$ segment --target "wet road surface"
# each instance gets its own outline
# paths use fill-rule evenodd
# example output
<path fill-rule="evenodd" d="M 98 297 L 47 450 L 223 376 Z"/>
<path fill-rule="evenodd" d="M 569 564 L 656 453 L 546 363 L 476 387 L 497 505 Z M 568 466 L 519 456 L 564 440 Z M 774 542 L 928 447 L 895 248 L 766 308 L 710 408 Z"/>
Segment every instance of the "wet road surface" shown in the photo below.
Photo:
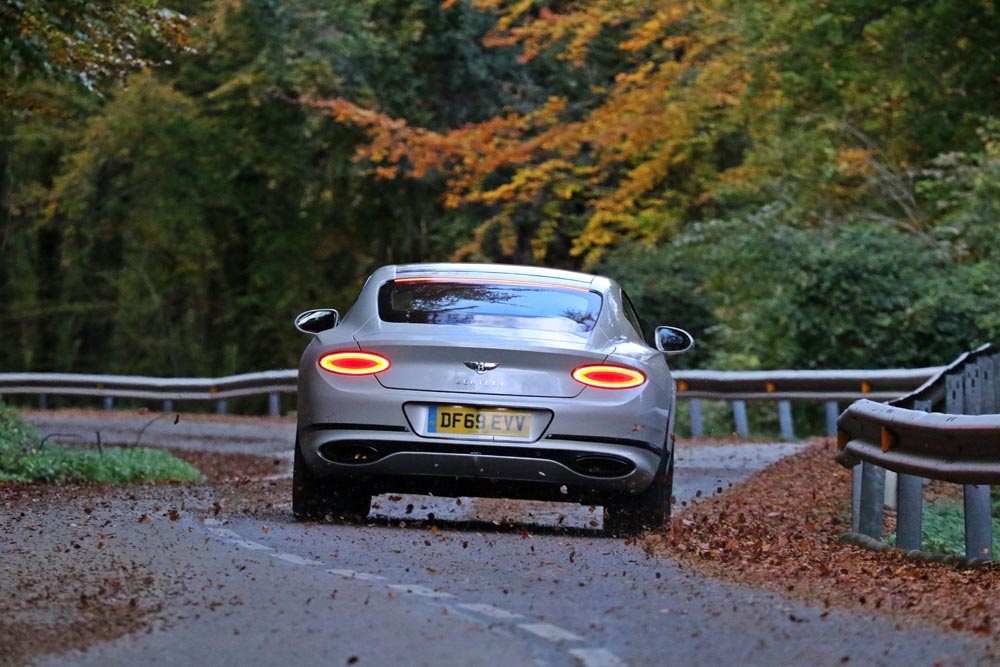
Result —
<path fill-rule="evenodd" d="M 904 626 L 884 617 L 810 606 L 749 587 L 715 581 L 689 572 L 668 559 L 649 559 L 638 545 L 601 535 L 599 509 L 560 504 L 405 496 L 378 496 L 366 525 L 295 523 L 286 504 L 253 519 L 199 511 L 193 498 L 178 521 L 136 522 L 144 507 L 102 509 L 119 559 L 137 559 L 181 582 L 167 599 L 152 630 L 73 653 L 42 658 L 38 665 L 389 665 L 711 665 L 993 665 L 977 640 L 939 630 Z M 795 445 L 730 446 L 681 448 L 677 458 L 675 494 L 678 503 L 723 488 L 795 449 Z M 245 446 L 267 454 L 290 449 L 280 423 L 255 431 L 256 441 L 194 431 L 184 436 L 185 446 L 221 442 L 234 452 Z"/>

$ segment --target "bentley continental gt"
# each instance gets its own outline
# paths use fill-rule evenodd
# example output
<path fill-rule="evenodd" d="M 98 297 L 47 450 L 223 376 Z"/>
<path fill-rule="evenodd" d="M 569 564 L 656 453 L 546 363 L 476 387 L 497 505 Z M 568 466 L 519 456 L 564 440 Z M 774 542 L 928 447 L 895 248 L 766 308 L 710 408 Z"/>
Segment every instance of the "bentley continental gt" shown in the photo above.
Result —
<path fill-rule="evenodd" d="M 295 517 L 306 520 L 365 517 L 374 494 L 401 493 L 552 500 L 604 506 L 605 531 L 628 535 L 662 523 L 668 515 L 673 476 L 673 434 L 677 393 L 665 357 L 689 349 L 694 341 L 684 330 L 663 326 L 645 333 L 638 314 L 619 284 L 603 276 L 525 266 L 443 263 L 388 266 L 375 270 L 342 320 L 335 309 L 308 310 L 295 319 L 297 329 L 313 336 L 301 359 L 298 375 L 298 403 L 292 502 Z"/>

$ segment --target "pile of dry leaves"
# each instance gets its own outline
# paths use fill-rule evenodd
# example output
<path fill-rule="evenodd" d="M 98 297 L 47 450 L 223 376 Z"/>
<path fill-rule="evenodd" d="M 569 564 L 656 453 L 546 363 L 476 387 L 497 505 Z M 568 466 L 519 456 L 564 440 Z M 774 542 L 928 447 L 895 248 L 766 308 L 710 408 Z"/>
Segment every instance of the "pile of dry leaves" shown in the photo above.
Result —
<path fill-rule="evenodd" d="M 648 554 L 678 559 L 700 572 L 827 605 L 846 606 L 914 616 L 926 621 L 988 637 L 1000 627 L 1000 564 L 973 569 L 907 559 L 898 552 L 878 553 L 839 543 L 838 538 L 850 529 L 851 473 L 833 463 L 835 442 L 825 439 L 772 466 L 719 495 L 697 502 L 675 514 L 669 528 L 643 537 L 642 543 Z"/>

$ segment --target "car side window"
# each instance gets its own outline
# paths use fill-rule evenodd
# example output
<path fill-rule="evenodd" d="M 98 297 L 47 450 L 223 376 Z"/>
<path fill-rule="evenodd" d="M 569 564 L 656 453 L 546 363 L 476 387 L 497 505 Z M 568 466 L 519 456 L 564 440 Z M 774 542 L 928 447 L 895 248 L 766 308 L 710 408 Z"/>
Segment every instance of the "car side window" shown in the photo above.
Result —
<path fill-rule="evenodd" d="M 636 310 L 627 294 L 622 289 L 622 296 L 624 315 L 628 321 L 633 327 L 638 336 L 643 340 L 647 340 L 641 321 Z"/>

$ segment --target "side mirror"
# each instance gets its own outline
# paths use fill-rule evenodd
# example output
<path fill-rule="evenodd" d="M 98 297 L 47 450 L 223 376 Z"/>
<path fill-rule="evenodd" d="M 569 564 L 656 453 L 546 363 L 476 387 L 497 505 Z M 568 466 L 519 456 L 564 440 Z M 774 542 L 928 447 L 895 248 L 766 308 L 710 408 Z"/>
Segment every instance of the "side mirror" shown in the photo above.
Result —
<path fill-rule="evenodd" d="M 687 351 L 694 346 L 694 338 L 687 332 L 678 328 L 666 326 L 661 326 L 656 328 L 655 333 L 655 341 L 657 349 L 666 355 L 676 355 Z"/>
<path fill-rule="evenodd" d="M 314 309 L 302 313 L 295 318 L 294 325 L 299 331 L 308 334 L 317 334 L 335 327 L 339 324 L 340 316 L 338 311 L 333 309 Z"/>

